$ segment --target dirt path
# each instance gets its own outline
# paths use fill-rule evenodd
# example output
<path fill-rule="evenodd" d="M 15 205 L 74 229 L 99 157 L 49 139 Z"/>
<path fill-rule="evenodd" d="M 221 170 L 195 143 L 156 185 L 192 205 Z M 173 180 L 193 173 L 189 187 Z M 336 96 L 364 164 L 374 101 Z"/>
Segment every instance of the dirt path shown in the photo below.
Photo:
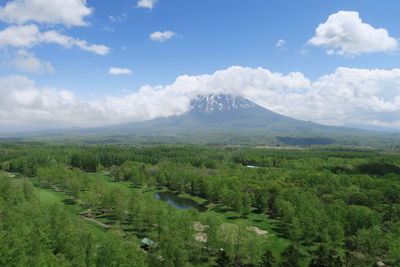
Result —
<path fill-rule="evenodd" d="M 202 232 L 209 227 L 208 225 L 204 225 L 197 221 L 196 221 L 193 226 L 194 230 L 200 232 Z"/>
<path fill-rule="evenodd" d="M 112 227 L 108 225 L 94 219 L 86 217 L 85 216 L 81 214 L 80 217 L 86 220 L 94 223 L 100 226 L 101 226 L 106 229 L 111 229 Z"/>
<path fill-rule="evenodd" d="M 268 231 L 266 231 L 262 230 L 257 227 L 253 226 L 249 227 L 246 228 L 248 229 L 246 230 L 253 231 L 259 235 L 264 235 L 268 234 Z"/>
<path fill-rule="evenodd" d="M 194 237 L 196 241 L 204 243 L 207 242 L 207 234 L 205 233 L 196 233 L 198 234 L 194 234 L 193 237 Z"/>

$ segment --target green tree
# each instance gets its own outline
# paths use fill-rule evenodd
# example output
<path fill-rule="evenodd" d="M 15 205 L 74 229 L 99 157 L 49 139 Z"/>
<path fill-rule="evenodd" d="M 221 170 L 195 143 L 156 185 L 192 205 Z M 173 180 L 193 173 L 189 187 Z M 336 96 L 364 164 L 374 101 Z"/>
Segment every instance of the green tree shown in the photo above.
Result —
<path fill-rule="evenodd" d="M 145 259 L 143 252 L 139 251 L 135 242 L 130 242 L 122 240 L 120 237 L 110 232 L 102 242 L 99 247 L 97 253 L 96 266 L 103 267 L 135 266 L 141 267 L 146 266 Z"/>
<path fill-rule="evenodd" d="M 206 248 L 207 246 L 207 251 L 210 256 L 211 251 L 218 248 L 219 239 L 218 238 L 218 234 L 220 227 L 222 223 L 221 219 L 217 216 L 213 214 L 207 214 L 204 225 L 205 227 L 204 232 L 206 233 L 207 237 Z"/>
<path fill-rule="evenodd" d="M 290 245 L 282 252 L 281 257 L 281 261 L 279 266 L 284 267 L 300 267 L 300 261 L 302 258 L 302 256 L 298 248 L 293 245 Z"/>
<path fill-rule="evenodd" d="M 223 267 L 230 267 L 232 266 L 232 262 L 230 258 L 231 257 L 228 257 L 225 251 L 226 250 L 220 249 L 218 253 L 216 262 L 218 266 Z"/>
<path fill-rule="evenodd" d="M 273 254 L 270 250 L 266 250 L 262 256 L 261 261 L 259 265 L 261 267 L 273 267 L 275 264 L 276 263 L 276 259 Z"/>
<path fill-rule="evenodd" d="M 316 252 L 309 266 L 312 267 L 340 267 L 344 265 L 344 262 L 342 258 L 337 251 L 331 248 L 326 247 L 325 245 L 321 245 Z"/>

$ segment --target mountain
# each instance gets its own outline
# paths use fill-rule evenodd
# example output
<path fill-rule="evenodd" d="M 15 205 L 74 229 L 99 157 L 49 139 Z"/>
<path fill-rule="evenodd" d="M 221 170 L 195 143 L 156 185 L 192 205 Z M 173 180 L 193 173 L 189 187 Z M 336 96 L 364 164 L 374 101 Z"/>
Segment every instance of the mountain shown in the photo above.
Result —
<path fill-rule="evenodd" d="M 400 133 L 400 129 L 399 128 L 391 127 L 386 127 L 373 125 L 363 124 L 347 124 L 343 126 L 347 127 L 361 129 L 367 130 L 370 131 L 384 132 L 389 133 Z"/>
<path fill-rule="evenodd" d="M 287 131 L 284 128 L 291 126 L 302 130 L 313 125 L 313 123 L 297 120 L 278 114 L 258 105 L 247 99 L 238 96 L 226 95 L 209 95 L 205 96 L 199 97 L 191 103 L 191 110 L 177 119 L 189 118 L 194 121 L 200 123 L 204 126 L 211 127 L 246 128 L 263 128 L 269 131 Z"/>
<path fill-rule="evenodd" d="M 306 121 L 299 120 L 284 116 L 269 110 L 243 97 L 223 94 L 217 95 L 198 96 L 192 101 L 190 110 L 184 114 L 144 121 L 102 127 L 88 128 L 55 129 L 28 134 L 18 135 L 18 137 L 51 138 L 72 141 L 77 139 L 89 143 L 132 143 L 151 142 L 198 143 L 251 144 L 300 144 L 304 145 L 321 144 L 328 144 L 340 142 L 348 144 L 355 144 L 354 137 L 365 138 L 363 144 L 369 144 L 371 137 L 379 136 L 385 138 L 389 137 L 398 138 L 397 136 L 379 132 L 352 128 L 328 126 Z"/>
<path fill-rule="evenodd" d="M 218 112 L 219 113 L 225 113 L 233 111 L 245 111 L 250 109 L 254 109 L 260 107 L 256 104 L 244 98 L 230 95 L 216 95 L 212 94 L 207 96 L 200 96 L 196 99 L 191 102 L 191 112 L 207 113 L 209 114 Z"/>
<path fill-rule="evenodd" d="M 352 128 L 338 127 L 322 125 L 308 121 L 299 120 L 284 116 L 269 110 L 245 98 L 238 96 L 218 94 L 220 95 L 211 94 L 206 96 L 200 96 L 192 101 L 190 110 L 184 114 L 165 118 L 159 118 L 147 121 L 130 123 L 126 124 L 88 129 L 89 131 L 107 133 L 121 133 L 158 134 L 164 135 L 169 134 L 196 134 L 205 133 L 210 134 L 214 133 L 245 134 L 288 134 L 307 135 L 311 134 L 318 135 L 376 135 L 376 132 L 362 130 Z"/>
<path fill-rule="evenodd" d="M 189 112 L 183 116 L 191 117 L 194 121 L 198 121 L 207 126 L 217 126 L 222 123 L 225 124 L 231 122 L 237 122 L 231 126 L 235 127 L 246 126 L 252 128 L 261 126 L 253 123 L 259 118 L 266 122 L 270 123 L 274 120 L 284 119 L 285 117 L 264 108 L 247 99 L 238 96 L 226 95 L 210 95 L 205 96 L 199 97 L 191 103 L 191 108 Z"/>

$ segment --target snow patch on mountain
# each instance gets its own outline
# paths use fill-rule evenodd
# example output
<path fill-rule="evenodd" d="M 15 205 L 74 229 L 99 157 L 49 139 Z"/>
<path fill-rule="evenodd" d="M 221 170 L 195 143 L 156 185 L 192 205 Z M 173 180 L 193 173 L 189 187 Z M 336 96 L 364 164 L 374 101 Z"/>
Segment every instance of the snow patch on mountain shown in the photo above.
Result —
<path fill-rule="evenodd" d="M 196 110 L 200 112 L 206 113 L 219 112 L 225 112 L 235 110 L 240 110 L 253 108 L 258 106 L 256 104 L 246 99 L 239 96 L 228 95 L 218 94 L 220 95 L 210 94 L 212 95 L 198 97 L 196 100 L 192 101 L 192 110 Z"/>

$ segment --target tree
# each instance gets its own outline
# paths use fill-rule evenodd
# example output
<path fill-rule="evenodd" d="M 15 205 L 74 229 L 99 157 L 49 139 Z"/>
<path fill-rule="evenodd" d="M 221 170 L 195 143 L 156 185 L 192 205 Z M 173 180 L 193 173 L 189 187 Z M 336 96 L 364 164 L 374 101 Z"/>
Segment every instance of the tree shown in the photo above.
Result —
<path fill-rule="evenodd" d="M 166 231 L 162 233 L 160 240 L 160 248 L 162 255 L 165 259 L 166 266 L 170 267 L 179 266 L 186 266 L 188 259 L 188 255 L 184 245 L 184 240 L 178 235 L 174 231 L 170 232 Z"/>
<path fill-rule="evenodd" d="M 337 251 L 331 248 L 329 248 L 325 245 L 321 245 L 317 251 L 316 252 L 309 266 L 310 267 L 339 267 L 343 266 L 344 262 L 342 258 L 338 253 Z"/>
<path fill-rule="evenodd" d="M 356 234 L 357 235 L 352 236 L 348 239 L 347 246 L 352 250 L 360 253 L 364 255 L 368 255 L 371 257 L 378 257 L 386 252 L 387 246 L 387 242 L 385 239 L 385 235 L 382 231 L 379 226 L 375 226 L 367 229 L 359 229 Z"/>
<path fill-rule="evenodd" d="M 5 171 L 10 171 L 11 165 L 10 167 L 10 162 L 8 161 L 4 161 L 6 162 L 1 163 L 1 167 L 0 169 L 4 170 Z"/>
<path fill-rule="evenodd" d="M 251 232 L 247 229 L 248 225 L 245 223 L 241 221 L 239 221 L 236 226 L 235 228 L 234 243 L 234 255 L 235 263 L 239 265 L 241 265 L 243 261 L 247 256 L 249 253 L 249 243 Z"/>
<path fill-rule="evenodd" d="M 36 195 L 35 197 L 33 186 L 27 182 L 24 182 L 22 186 L 22 190 L 24 195 L 24 197 L 27 201 L 31 201 L 35 199 Z"/>
<path fill-rule="evenodd" d="M 236 212 L 240 213 L 242 212 L 243 206 L 242 193 L 238 192 L 230 191 L 231 193 L 230 200 L 231 198 L 231 206 Z"/>
<path fill-rule="evenodd" d="M 156 177 L 157 183 L 159 186 L 164 186 L 166 183 L 166 176 L 164 172 L 162 170 L 162 172 L 160 171 L 157 175 Z"/>
<path fill-rule="evenodd" d="M 370 208 L 363 206 L 351 205 L 348 209 L 346 225 L 346 232 L 348 235 L 352 235 L 356 233 L 359 229 L 365 229 L 373 226 L 377 224 L 380 220 L 380 216 L 372 210 Z"/>
<path fill-rule="evenodd" d="M 240 213 L 241 213 L 242 217 L 246 217 L 251 212 L 252 208 L 251 203 L 252 205 L 250 196 L 246 193 L 244 193 L 243 196 L 242 201 L 242 205 Z"/>
<path fill-rule="evenodd" d="M 96 266 L 103 267 L 133 266 L 141 267 L 146 266 L 143 252 L 138 251 L 137 247 L 134 242 L 125 241 L 118 236 L 111 232 L 101 243 L 97 253 Z"/>
<path fill-rule="evenodd" d="M 247 228 L 246 230 L 248 231 L 250 235 L 248 239 L 247 240 L 247 245 L 246 243 L 248 254 L 249 262 L 251 266 L 255 266 L 255 263 L 259 262 L 262 256 L 264 239 L 259 235 L 255 232 Z"/>
<path fill-rule="evenodd" d="M 276 260 L 273 254 L 270 250 L 266 250 L 263 255 L 261 259 L 261 261 L 259 265 L 261 267 L 273 267 L 275 265 L 276 261 Z"/>
<path fill-rule="evenodd" d="M 269 197 L 267 192 L 261 192 L 256 198 L 255 206 L 259 212 L 263 213 L 267 213 L 268 209 L 268 207 Z"/>
<path fill-rule="evenodd" d="M 69 184 L 69 190 L 72 197 L 75 201 L 79 198 L 80 190 L 81 190 L 81 186 L 79 180 L 76 178 L 72 178 L 71 182 Z"/>
<path fill-rule="evenodd" d="M 281 259 L 280 266 L 283 267 L 300 267 L 300 261 L 302 257 L 302 256 L 298 248 L 293 245 L 289 245 L 282 253 L 281 255 Z"/>
<path fill-rule="evenodd" d="M 221 219 L 217 216 L 213 214 L 208 214 L 205 220 L 205 228 L 204 232 L 205 232 L 207 236 L 207 240 L 206 245 L 208 254 L 210 255 L 211 250 L 209 249 L 216 249 L 218 246 L 218 234 L 220 227 L 222 223 Z"/>
<path fill-rule="evenodd" d="M 226 250 L 220 249 L 220 252 L 219 250 L 216 262 L 220 267 L 230 267 L 232 266 L 232 262 L 230 258 L 227 255 L 225 251 Z"/>

